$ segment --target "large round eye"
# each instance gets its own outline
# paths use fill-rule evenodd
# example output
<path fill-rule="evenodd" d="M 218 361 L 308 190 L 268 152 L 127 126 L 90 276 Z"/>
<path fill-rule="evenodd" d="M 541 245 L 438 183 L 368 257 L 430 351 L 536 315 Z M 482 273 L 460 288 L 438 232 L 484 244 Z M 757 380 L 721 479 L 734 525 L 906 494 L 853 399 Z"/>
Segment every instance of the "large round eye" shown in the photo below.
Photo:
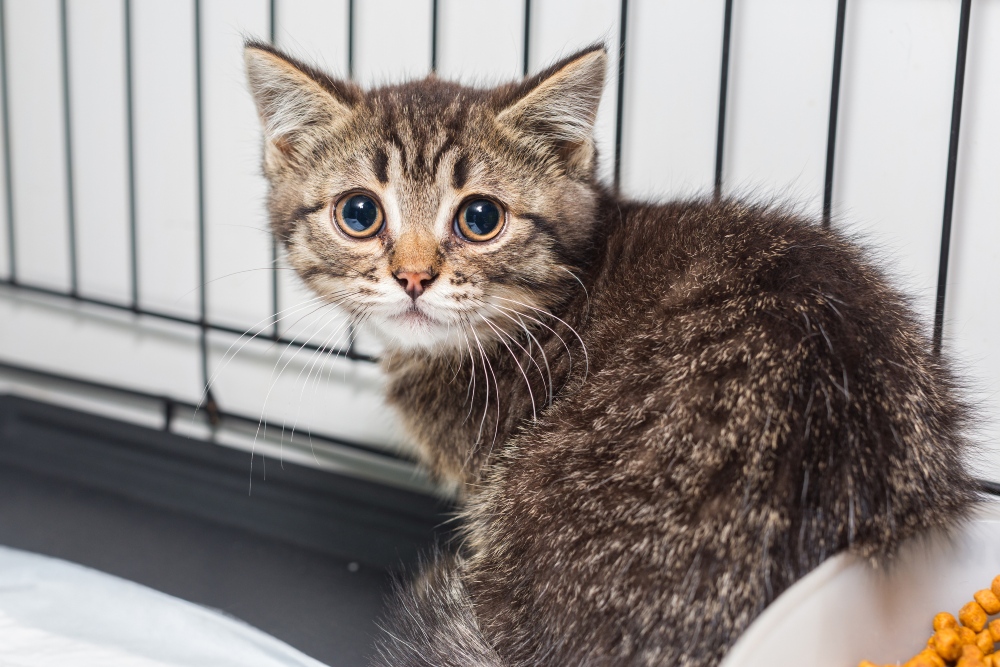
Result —
<path fill-rule="evenodd" d="M 365 238 L 373 236 L 381 229 L 384 217 L 381 209 L 375 200 L 368 195 L 356 193 L 344 197 L 336 204 L 334 217 L 340 229 L 353 238 Z"/>
<path fill-rule="evenodd" d="M 456 221 L 456 226 L 460 235 L 471 241 L 480 242 L 487 241 L 497 236 L 503 227 L 505 213 L 500 205 L 488 199 L 475 199 L 464 204 L 459 211 Z"/>

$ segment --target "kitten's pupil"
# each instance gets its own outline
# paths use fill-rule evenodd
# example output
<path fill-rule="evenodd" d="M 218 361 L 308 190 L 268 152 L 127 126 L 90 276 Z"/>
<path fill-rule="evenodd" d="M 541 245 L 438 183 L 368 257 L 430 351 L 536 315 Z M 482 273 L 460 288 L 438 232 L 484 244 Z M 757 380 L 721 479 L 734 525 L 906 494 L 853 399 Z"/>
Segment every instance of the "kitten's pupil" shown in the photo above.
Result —
<path fill-rule="evenodd" d="M 467 205 L 465 209 L 464 216 L 465 224 L 472 233 L 478 236 L 490 236 L 500 222 L 500 212 L 497 206 L 492 202 L 488 200 L 475 200 Z"/>
<path fill-rule="evenodd" d="M 378 218 L 378 208 L 374 201 L 370 198 L 364 195 L 353 195 L 344 205 L 342 211 L 342 217 L 345 224 L 351 229 L 356 232 L 363 232 L 370 229 Z"/>

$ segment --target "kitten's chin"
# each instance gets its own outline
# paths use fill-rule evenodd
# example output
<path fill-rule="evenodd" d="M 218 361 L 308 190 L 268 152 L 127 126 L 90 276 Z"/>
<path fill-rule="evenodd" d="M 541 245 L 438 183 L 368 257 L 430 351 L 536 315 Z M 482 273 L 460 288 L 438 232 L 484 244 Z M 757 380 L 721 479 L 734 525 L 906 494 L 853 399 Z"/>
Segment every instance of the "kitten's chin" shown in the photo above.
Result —
<path fill-rule="evenodd" d="M 376 331 L 387 350 L 403 352 L 412 351 L 439 352 L 443 353 L 457 349 L 465 345 L 465 340 L 458 328 L 433 318 L 421 310 L 410 309 L 401 313 L 384 317 L 374 322 Z"/>

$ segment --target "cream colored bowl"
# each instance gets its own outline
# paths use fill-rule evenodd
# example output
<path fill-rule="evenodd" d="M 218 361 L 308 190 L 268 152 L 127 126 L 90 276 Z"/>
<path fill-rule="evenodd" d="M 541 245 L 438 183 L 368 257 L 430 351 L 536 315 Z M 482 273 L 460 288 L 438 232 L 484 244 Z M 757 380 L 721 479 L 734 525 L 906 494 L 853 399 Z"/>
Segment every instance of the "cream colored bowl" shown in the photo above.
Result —
<path fill-rule="evenodd" d="M 854 667 L 864 658 L 879 664 L 901 664 L 923 648 L 932 631 L 931 621 L 935 613 L 944 610 L 956 615 L 961 606 L 972 599 L 973 592 L 987 587 L 1000 572 L 1000 503 L 991 502 L 968 524 L 947 538 L 928 539 L 909 544 L 890 568 L 881 571 L 854 557 L 844 554 L 833 557 L 786 591 L 751 625 L 722 662 L 722 667 Z"/>

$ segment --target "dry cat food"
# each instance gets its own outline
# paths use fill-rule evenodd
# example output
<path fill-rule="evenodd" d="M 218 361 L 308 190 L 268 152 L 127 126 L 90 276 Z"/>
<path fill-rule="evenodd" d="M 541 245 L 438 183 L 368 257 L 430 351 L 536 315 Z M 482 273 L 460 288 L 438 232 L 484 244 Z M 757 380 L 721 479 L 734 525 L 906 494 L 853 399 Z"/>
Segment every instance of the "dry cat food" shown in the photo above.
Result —
<path fill-rule="evenodd" d="M 984 589 L 974 593 L 974 599 L 960 609 L 957 620 L 952 614 L 945 612 L 937 613 L 932 622 L 934 633 L 928 640 L 926 648 L 901 666 L 906 667 L 1000 667 L 1000 652 L 996 652 L 996 645 L 1000 640 L 1000 617 L 990 620 L 990 616 L 1000 614 L 1000 574 L 993 579 L 990 589 Z M 857 667 L 880 667 L 876 664 L 863 659 Z"/>

